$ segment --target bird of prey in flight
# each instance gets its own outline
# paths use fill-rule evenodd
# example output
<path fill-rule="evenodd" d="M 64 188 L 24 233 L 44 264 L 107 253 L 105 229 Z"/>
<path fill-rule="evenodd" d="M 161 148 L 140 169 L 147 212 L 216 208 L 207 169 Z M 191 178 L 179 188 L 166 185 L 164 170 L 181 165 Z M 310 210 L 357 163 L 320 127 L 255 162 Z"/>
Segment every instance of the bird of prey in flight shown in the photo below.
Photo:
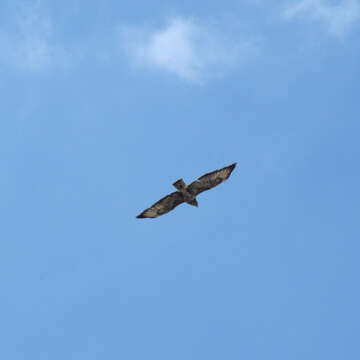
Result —
<path fill-rule="evenodd" d="M 213 171 L 202 176 L 187 186 L 181 178 L 172 184 L 178 190 L 164 197 L 137 216 L 137 218 L 155 218 L 168 212 L 174 209 L 175 207 L 184 202 L 194 206 L 198 206 L 196 196 L 202 192 L 210 189 L 218 185 L 228 179 L 236 165 L 234 162 L 232 165 Z"/>

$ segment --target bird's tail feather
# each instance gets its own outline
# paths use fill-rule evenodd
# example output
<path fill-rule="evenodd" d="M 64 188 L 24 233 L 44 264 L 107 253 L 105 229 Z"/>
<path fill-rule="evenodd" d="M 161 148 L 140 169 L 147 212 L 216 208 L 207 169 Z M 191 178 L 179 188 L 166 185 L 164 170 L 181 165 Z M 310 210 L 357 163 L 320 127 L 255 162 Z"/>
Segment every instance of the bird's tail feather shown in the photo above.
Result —
<path fill-rule="evenodd" d="M 186 185 L 184 181 L 182 180 L 184 179 L 181 179 L 177 180 L 177 181 L 173 183 L 173 186 L 177 189 L 181 191 L 182 190 L 186 188 Z"/>

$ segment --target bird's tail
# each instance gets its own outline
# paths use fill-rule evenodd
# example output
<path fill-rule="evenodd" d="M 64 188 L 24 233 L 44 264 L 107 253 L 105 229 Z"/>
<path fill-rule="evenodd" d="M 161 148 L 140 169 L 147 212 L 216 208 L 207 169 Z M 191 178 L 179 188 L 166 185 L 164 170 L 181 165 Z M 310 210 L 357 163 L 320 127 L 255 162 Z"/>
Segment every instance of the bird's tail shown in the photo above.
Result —
<path fill-rule="evenodd" d="M 177 181 L 173 183 L 173 186 L 180 191 L 185 189 L 186 187 L 186 185 L 184 181 L 182 180 L 184 179 L 181 179 L 177 180 Z"/>

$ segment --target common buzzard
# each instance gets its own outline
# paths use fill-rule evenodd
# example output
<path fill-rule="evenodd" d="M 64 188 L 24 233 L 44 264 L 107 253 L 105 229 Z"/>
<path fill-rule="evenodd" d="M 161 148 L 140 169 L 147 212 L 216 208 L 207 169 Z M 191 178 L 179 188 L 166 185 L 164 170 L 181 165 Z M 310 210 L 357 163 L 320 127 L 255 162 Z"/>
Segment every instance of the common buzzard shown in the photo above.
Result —
<path fill-rule="evenodd" d="M 178 190 L 164 197 L 137 216 L 137 218 L 155 218 L 170 211 L 180 204 L 184 202 L 194 206 L 198 206 L 196 196 L 202 192 L 210 189 L 218 185 L 224 181 L 227 180 L 237 163 L 231 165 L 218 170 L 213 171 L 202 176 L 187 186 L 181 178 L 172 184 Z"/>

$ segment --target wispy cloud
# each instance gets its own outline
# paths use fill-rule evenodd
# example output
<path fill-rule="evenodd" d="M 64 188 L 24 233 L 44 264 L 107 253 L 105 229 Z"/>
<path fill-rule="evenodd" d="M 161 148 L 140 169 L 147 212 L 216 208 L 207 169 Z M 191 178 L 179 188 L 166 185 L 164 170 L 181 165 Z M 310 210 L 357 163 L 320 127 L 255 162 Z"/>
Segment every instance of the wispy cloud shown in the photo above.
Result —
<path fill-rule="evenodd" d="M 322 0 L 301 0 L 296 2 L 287 8 L 284 13 L 285 18 L 289 19 L 305 17 L 324 23 L 330 33 L 338 37 L 342 37 L 350 29 L 352 25 L 360 20 L 360 0 L 348 0 L 338 1 L 335 5 L 334 2 Z"/>
<path fill-rule="evenodd" d="M 60 45 L 54 40 L 53 27 L 49 18 L 41 7 L 40 1 L 36 1 L 29 4 L 17 7 L 17 13 L 9 29 L 0 28 L 0 62 L 9 66 L 34 71 L 39 71 L 48 69 L 52 67 L 67 67 L 71 62 L 71 55 Z"/>
<path fill-rule="evenodd" d="M 125 50 L 135 65 L 166 71 L 172 73 L 185 80 L 193 82 L 200 82 L 212 76 L 218 76 L 222 74 L 231 67 L 240 63 L 254 53 L 256 48 L 255 43 L 248 41 L 242 41 L 230 39 L 224 35 L 208 26 L 202 25 L 192 19 L 176 18 L 168 22 L 167 25 L 160 29 L 150 29 L 130 27 L 122 28 L 122 40 Z"/>

